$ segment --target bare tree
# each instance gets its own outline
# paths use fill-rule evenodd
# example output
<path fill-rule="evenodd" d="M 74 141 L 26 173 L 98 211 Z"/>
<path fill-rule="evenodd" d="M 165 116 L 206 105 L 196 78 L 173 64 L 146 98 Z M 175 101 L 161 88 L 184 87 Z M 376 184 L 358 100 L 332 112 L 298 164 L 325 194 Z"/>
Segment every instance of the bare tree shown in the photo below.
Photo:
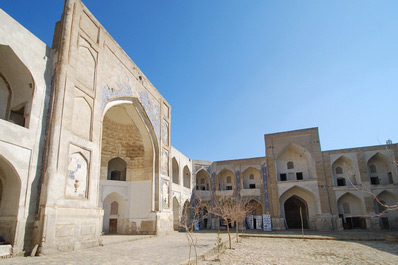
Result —
<path fill-rule="evenodd" d="M 194 197 L 190 204 L 184 204 L 181 220 L 180 218 L 180 225 L 185 232 L 187 239 L 189 247 L 189 255 L 188 264 L 191 264 L 192 249 L 193 250 L 195 259 L 195 264 L 198 264 L 197 243 L 197 238 L 194 232 L 195 230 L 195 226 L 205 217 L 203 214 L 203 208 L 204 204 L 200 198 Z"/>
<path fill-rule="evenodd" d="M 249 213 L 254 209 L 254 206 L 250 204 L 247 200 L 238 197 L 228 198 L 218 197 L 214 196 L 209 207 L 208 211 L 213 214 L 223 219 L 224 223 L 225 222 L 228 235 L 229 243 L 229 249 L 233 248 L 232 247 L 231 233 L 230 228 L 231 224 L 236 223 L 236 239 L 238 242 L 239 230 L 239 222 Z"/>

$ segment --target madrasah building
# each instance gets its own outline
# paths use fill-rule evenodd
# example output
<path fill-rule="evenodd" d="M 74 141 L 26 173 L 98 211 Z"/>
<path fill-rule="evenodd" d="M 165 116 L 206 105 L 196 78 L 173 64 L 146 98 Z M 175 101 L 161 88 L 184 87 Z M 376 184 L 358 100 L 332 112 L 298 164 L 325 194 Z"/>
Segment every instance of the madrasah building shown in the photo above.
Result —
<path fill-rule="evenodd" d="M 51 49 L 44 43 L 0 9 L 0 243 L 12 245 L 13 253 L 29 253 L 37 244 L 42 254 L 99 246 L 101 233 L 136 234 L 161 234 L 177 229 L 184 206 L 189 204 L 193 193 L 198 194 L 205 201 L 214 195 L 226 198 L 240 196 L 255 205 L 248 228 L 262 229 L 261 215 L 269 215 L 273 231 L 300 227 L 299 209 L 302 209 L 304 228 L 316 230 L 340 230 L 354 228 L 373 230 L 398 228 L 397 211 L 376 216 L 385 209 L 370 195 L 354 188 L 359 185 L 366 187 L 382 202 L 388 205 L 397 204 L 398 178 L 397 172 L 398 144 L 393 144 L 328 151 L 321 151 L 318 128 L 312 128 L 264 135 L 266 156 L 246 159 L 223 161 L 207 161 L 190 159 L 171 146 L 171 106 L 80 0 L 67 0 L 60 20 L 56 25 Z M 208 214 L 201 221 L 200 228 L 218 229 L 223 225 L 217 217 Z"/>

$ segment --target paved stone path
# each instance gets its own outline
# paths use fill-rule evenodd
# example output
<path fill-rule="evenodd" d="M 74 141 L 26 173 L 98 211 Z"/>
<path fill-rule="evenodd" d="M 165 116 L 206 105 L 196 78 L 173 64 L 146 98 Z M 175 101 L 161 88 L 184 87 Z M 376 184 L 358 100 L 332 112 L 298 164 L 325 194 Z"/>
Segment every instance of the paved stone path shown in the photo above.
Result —
<path fill-rule="evenodd" d="M 207 256 L 207 260 L 200 262 L 205 265 L 216 264 L 347 264 L 398 264 L 398 243 L 388 243 L 384 241 L 346 241 L 326 240 L 258 237 L 241 238 L 241 243 L 234 243 L 233 250 L 228 250 L 220 257 L 220 261 L 213 261 L 214 257 Z M 99 264 L 187 264 L 189 249 L 185 233 L 175 233 L 162 236 L 103 236 L 104 246 L 82 250 L 37 257 L 22 257 L 0 260 L 0 264 Z M 218 235 L 213 232 L 201 232 L 196 234 L 198 241 L 197 247 L 199 255 L 212 253 Z M 352 239 L 353 238 L 370 240 L 374 239 L 379 240 L 385 238 L 385 233 L 350 232 L 339 233 L 340 238 Z M 285 236 L 297 236 L 300 232 L 291 231 L 287 232 L 273 232 L 259 235 Z M 336 235 L 336 233 L 324 233 L 314 232 L 313 235 L 317 237 L 323 236 L 328 237 Z M 228 240 L 225 232 L 222 236 L 224 241 Z M 311 233 L 307 233 L 311 238 Z"/>
<path fill-rule="evenodd" d="M 189 248 L 187 239 L 185 233 L 174 232 L 168 235 L 151 237 L 137 236 L 139 240 L 134 236 L 112 236 L 103 238 L 104 246 L 69 252 L 58 253 L 44 256 L 34 257 L 19 257 L 8 259 L 0 260 L 0 264 L 62 264 L 66 265 L 83 264 L 174 264 L 183 264 L 188 261 L 189 253 Z M 212 249 L 215 245 L 217 237 L 217 233 L 197 233 L 197 248 L 199 255 L 203 255 Z M 223 239 L 227 240 L 227 234 L 222 234 Z"/>

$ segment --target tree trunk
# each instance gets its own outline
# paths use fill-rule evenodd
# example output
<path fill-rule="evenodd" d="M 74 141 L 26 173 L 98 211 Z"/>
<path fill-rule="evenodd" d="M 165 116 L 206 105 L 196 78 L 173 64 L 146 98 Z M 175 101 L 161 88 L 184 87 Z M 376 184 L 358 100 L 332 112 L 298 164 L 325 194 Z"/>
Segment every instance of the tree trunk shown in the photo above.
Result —
<path fill-rule="evenodd" d="M 224 220 L 226 221 L 227 229 L 227 231 L 229 239 L 229 249 L 231 249 L 232 248 L 231 237 L 230 233 L 229 224 L 228 220 Z"/>
<path fill-rule="evenodd" d="M 239 223 L 240 222 L 236 221 L 236 242 L 239 242 Z"/>

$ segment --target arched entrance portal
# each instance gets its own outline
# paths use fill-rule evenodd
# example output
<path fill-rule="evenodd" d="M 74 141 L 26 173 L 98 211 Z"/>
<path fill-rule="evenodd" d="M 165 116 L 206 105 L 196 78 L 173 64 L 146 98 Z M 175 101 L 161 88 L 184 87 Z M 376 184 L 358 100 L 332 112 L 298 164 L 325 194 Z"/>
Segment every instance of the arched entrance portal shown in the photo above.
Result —
<path fill-rule="evenodd" d="M 101 172 L 101 184 L 104 212 L 104 232 L 108 233 L 129 234 L 154 234 L 156 230 L 156 215 L 152 213 L 159 207 L 158 197 L 159 191 L 158 175 L 158 158 L 157 139 L 150 121 L 144 113 L 141 105 L 133 99 L 132 101 L 119 101 L 110 103 L 104 114 L 102 126 Z M 120 194 L 117 196 L 110 197 L 106 194 Z"/>
<path fill-rule="evenodd" d="M 308 229 L 308 210 L 307 205 L 305 201 L 299 197 L 294 195 L 287 200 L 286 201 L 284 205 L 285 215 L 286 220 L 288 228 L 302 228 L 301 220 L 301 216 L 302 216 L 303 227 Z M 300 213 L 301 210 L 301 214 Z"/>
<path fill-rule="evenodd" d="M 173 200 L 173 227 L 175 231 L 178 231 L 180 227 L 180 205 L 176 197 L 174 197 Z"/>
<path fill-rule="evenodd" d="M 16 235 L 17 221 L 19 206 L 21 183 L 18 175 L 13 167 L 4 159 L 0 156 L 0 183 L 1 187 L 0 196 L 0 241 L 5 242 L 11 244 L 15 247 L 16 240 L 15 235 Z"/>

